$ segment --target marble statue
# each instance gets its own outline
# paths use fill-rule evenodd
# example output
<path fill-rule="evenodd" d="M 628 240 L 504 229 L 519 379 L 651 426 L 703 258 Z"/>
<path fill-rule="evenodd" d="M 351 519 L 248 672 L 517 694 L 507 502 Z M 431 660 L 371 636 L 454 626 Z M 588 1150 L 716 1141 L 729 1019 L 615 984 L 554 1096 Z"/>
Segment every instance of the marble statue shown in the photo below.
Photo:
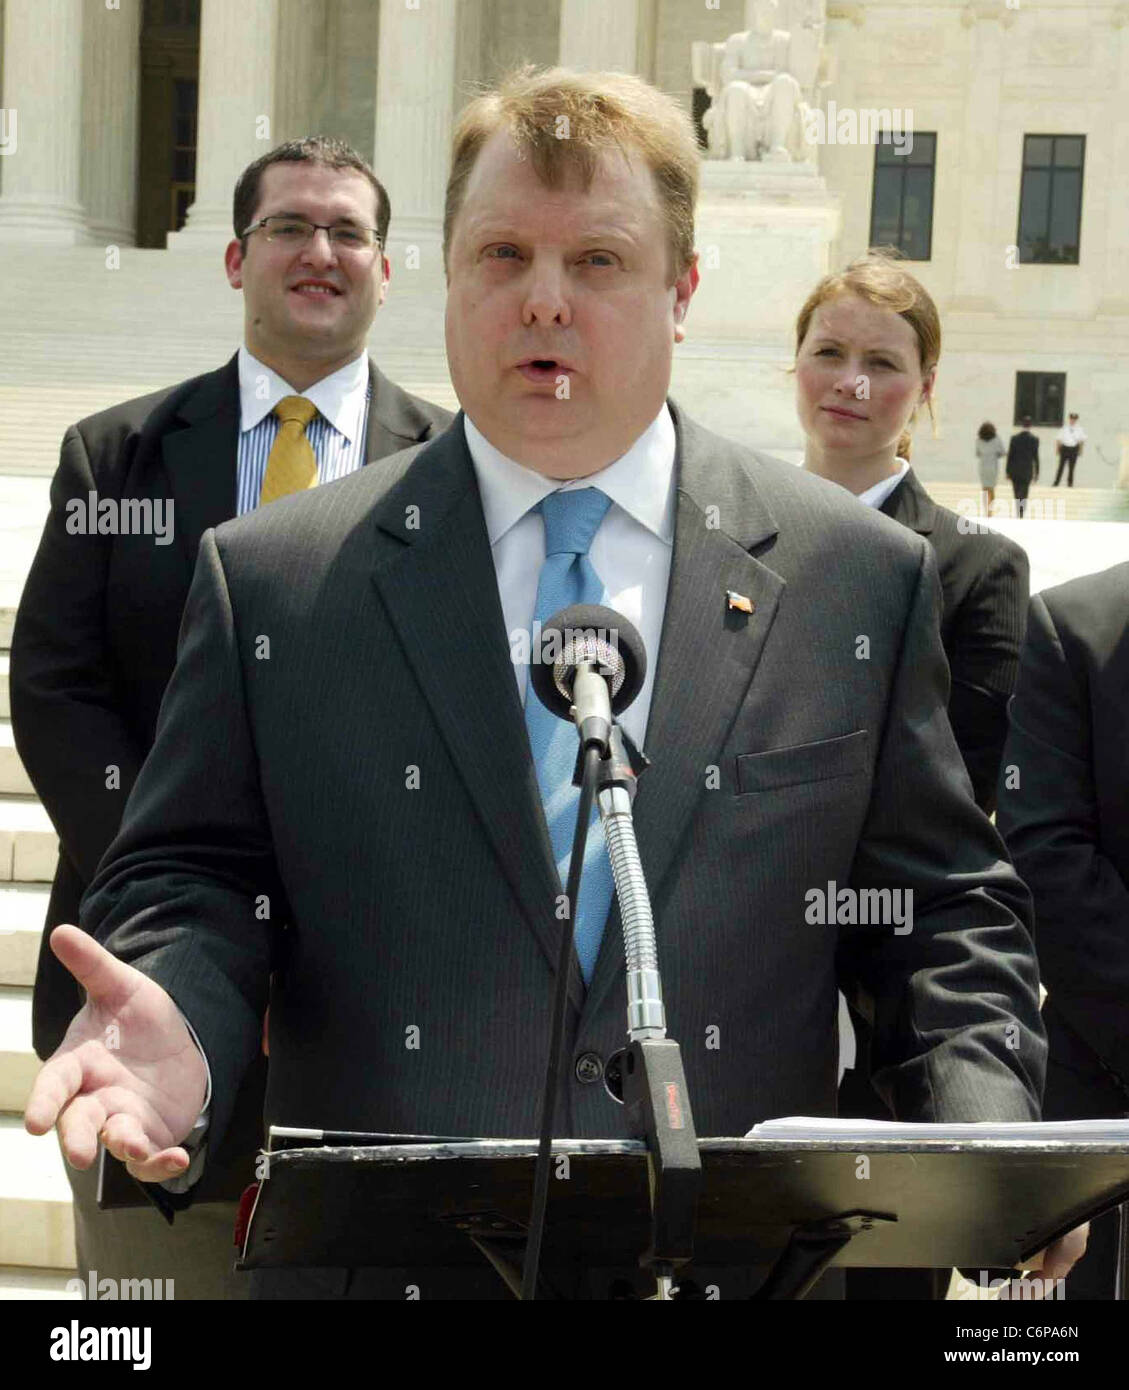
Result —
<path fill-rule="evenodd" d="M 745 0 L 746 30 L 729 36 L 725 43 L 694 43 L 692 51 L 693 81 L 706 89 L 713 102 L 702 120 L 707 132 L 709 159 L 782 163 L 814 160 L 814 150 L 805 137 L 805 115 L 810 103 L 815 103 L 823 67 L 825 16 L 825 0 L 791 0 L 795 30 L 775 27 L 780 13 L 779 0 Z"/>

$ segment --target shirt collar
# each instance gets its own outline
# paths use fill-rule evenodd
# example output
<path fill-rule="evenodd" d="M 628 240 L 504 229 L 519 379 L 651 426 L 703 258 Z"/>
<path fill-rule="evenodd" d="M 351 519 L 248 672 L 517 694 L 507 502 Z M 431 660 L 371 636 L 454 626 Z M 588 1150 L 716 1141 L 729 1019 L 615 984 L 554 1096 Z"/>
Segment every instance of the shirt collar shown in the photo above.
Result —
<path fill-rule="evenodd" d="M 479 486 L 490 545 L 494 544 L 550 492 L 596 486 L 632 517 L 668 545 L 672 544 L 674 527 L 674 474 L 676 435 L 670 411 L 665 401 L 657 416 L 622 456 L 596 474 L 562 483 L 523 466 L 496 449 L 464 412 L 464 430 Z"/>
<path fill-rule="evenodd" d="M 259 424 L 285 396 L 299 394 L 311 401 L 326 420 L 351 442 L 356 442 L 362 428 L 369 376 L 367 354 L 363 351 L 353 360 L 299 393 L 272 369 L 261 362 L 241 344 L 238 355 L 241 431 L 245 433 Z"/>
<path fill-rule="evenodd" d="M 898 474 L 886 478 L 858 495 L 858 500 L 865 505 L 877 509 L 881 507 L 905 476 L 909 469 L 909 461 L 899 458 L 895 460 L 901 465 Z"/>

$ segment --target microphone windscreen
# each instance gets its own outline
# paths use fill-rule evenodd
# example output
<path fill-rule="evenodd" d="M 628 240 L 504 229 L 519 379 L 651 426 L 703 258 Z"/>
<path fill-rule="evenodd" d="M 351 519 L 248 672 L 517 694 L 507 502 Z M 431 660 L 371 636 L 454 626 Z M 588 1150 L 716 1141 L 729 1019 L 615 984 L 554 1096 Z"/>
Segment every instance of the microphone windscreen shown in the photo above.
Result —
<path fill-rule="evenodd" d="M 572 687 L 577 666 L 586 661 L 596 664 L 608 678 L 612 712 L 617 715 L 633 702 L 643 685 L 647 667 L 645 647 L 637 630 L 623 615 L 603 605 L 572 605 L 556 613 L 542 625 L 540 640 L 531 651 L 530 678 L 538 698 L 553 712 L 566 720 L 572 700 Z"/>

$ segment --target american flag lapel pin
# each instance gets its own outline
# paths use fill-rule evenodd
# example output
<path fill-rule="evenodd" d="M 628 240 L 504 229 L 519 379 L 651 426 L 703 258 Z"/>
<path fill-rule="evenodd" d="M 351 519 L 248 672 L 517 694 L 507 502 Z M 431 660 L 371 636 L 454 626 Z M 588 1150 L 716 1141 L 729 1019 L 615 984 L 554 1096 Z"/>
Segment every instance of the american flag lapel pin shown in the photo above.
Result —
<path fill-rule="evenodd" d="M 750 614 L 754 612 L 755 606 L 752 600 L 746 596 L 731 590 L 726 590 L 727 606 L 729 610 L 735 610 Z"/>

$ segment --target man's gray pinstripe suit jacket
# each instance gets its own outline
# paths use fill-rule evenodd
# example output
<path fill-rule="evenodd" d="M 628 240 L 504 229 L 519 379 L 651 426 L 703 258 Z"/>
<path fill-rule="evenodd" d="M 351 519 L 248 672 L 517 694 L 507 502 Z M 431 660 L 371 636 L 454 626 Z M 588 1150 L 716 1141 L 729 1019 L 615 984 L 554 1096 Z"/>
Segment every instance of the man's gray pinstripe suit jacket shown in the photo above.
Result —
<path fill-rule="evenodd" d="M 556 955 L 556 878 L 512 668 L 487 535 L 461 416 L 441 435 L 341 481 L 220 526 L 204 536 L 154 748 L 138 778 L 119 833 L 83 903 L 83 926 L 169 991 L 198 1033 L 214 1076 L 213 1135 L 223 1131 L 240 1078 L 258 1051 L 263 1010 L 271 1003 L 267 1122 L 341 1129 L 500 1136 L 535 1134 Z M 682 1047 L 699 1135 L 737 1135 L 767 1116 L 835 1113 L 838 985 L 874 1018 L 873 1076 L 899 1117 L 929 1120 L 1036 1119 L 1045 1064 L 1028 894 L 973 796 L 945 714 L 948 678 L 937 627 L 938 582 L 928 543 L 827 482 L 705 431 L 672 405 L 678 437 L 675 549 L 636 816 L 641 857 L 651 888 L 670 1028 Z M 624 976 L 618 914 L 613 908 L 590 989 L 573 963 L 567 1031 L 572 1052 L 607 1056 L 625 1041 Z M 912 889 L 913 928 L 812 923 L 809 893 L 829 887 Z M 620 1136 L 622 1110 L 570 1068 L 562 1084 L 558 1134 Z M 751 615 L 726 607 L 727 589 L 751 598 Z"/>

